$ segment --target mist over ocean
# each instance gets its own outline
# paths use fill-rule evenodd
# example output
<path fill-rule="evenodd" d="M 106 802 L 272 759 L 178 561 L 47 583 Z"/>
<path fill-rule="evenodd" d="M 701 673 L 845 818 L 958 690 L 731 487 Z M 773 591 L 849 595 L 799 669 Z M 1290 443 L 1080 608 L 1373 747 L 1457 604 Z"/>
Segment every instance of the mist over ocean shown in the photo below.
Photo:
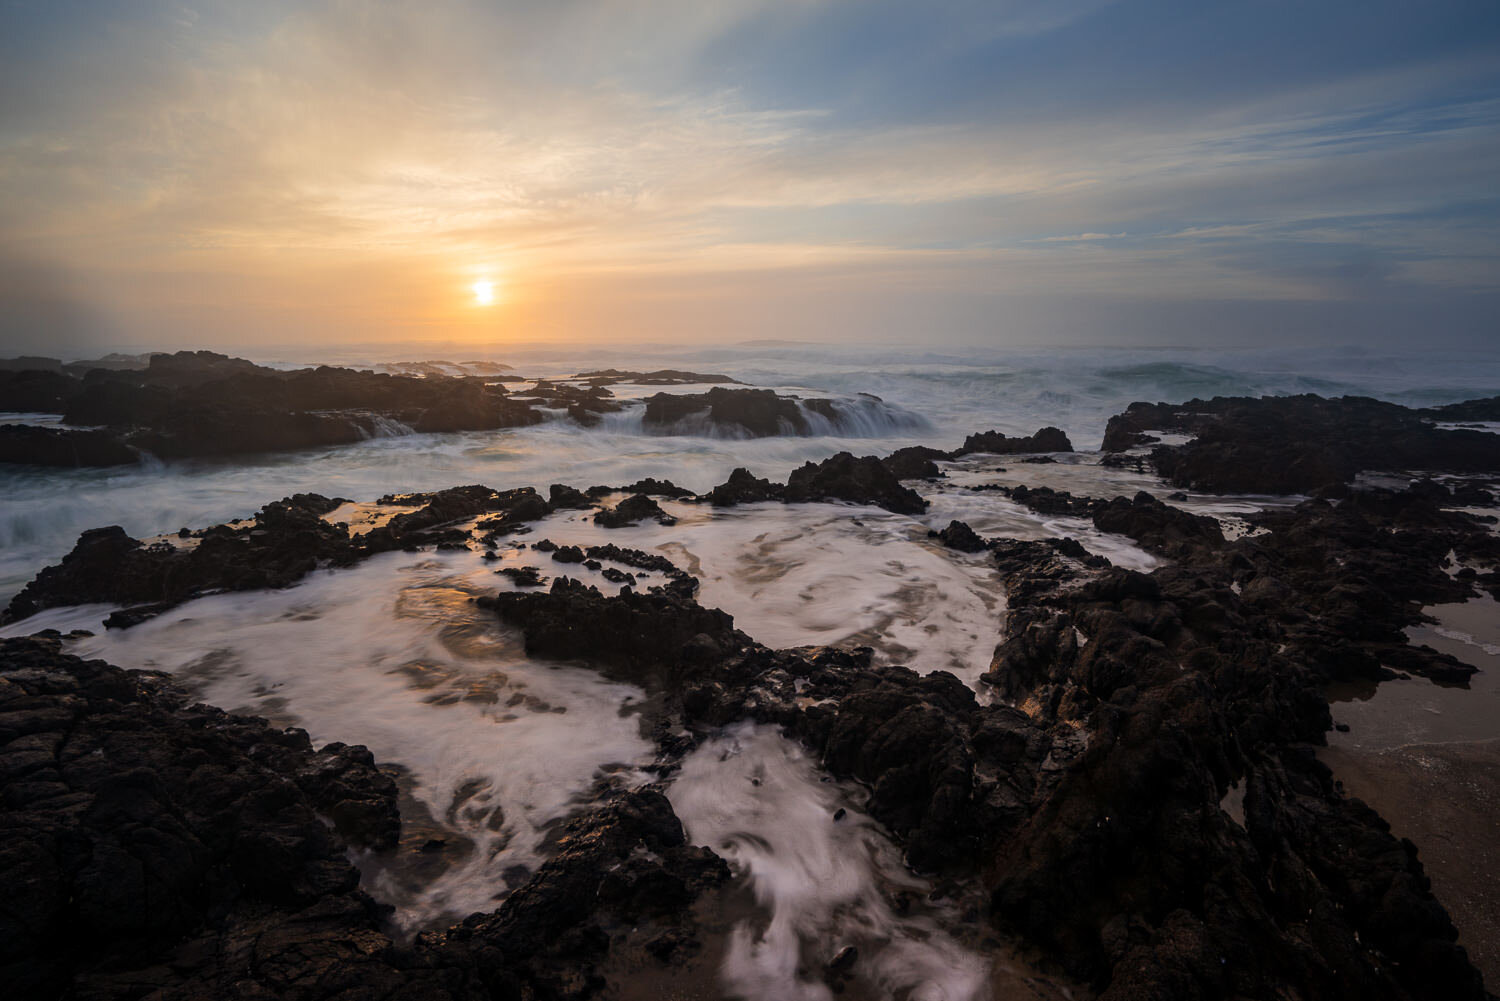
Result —
<path fill-rule="evenodd" d="M 495 431 L 404 436 L 401 429 L 350 447 L 94 470 L 4 469 L 0 482 L 7 500 L 0 522 L 0 593 L 13 594 L 39 567 L 60 557 L 84 529 L 117 523 L 139 537 L 248 516 L 268 501 L 303 490 L 367 501 L 389 494 L 478 482 L 500 489 L 522 486 L 621 484 L 646 476 L 666 477 L 696 492 L 710 489 L 738 465 L 772 479 L 840 450 L 882 455 L 912 443 L 953 449 L 968 433 L 990 429 L 1021 436 L 1047 425 L 1063 428 L 1079 450 L 1097 449 L 1108 417 L 1135 401 L 1181 401 L 1196 397 L 1301 394 L 1369 396 L 1416 407 L 1500 394 L 1500 360 L 1494 354 L 1326 348 L 1224 351 L 1171 349 L 977 350 L 924 351 L 883 346 L 768 344 L 701 348 L 641 347 L 488 349 L 479 355 L 529 377 L 556 377 L 610 367 L 637 370 L 676 368 L 725 374 L 748 384 L 806 396 L 853 397 L 868 392 L 917 416 L 915 426 L 866 426 L 857 437 L 777 437 L 749 440 L 643 434 L 637 409 L 610 416 L 602 427 L 585 430 L 561 415 L 539 426 Z M 442 361 L 450 374 L 463 373 L 476 352 L 436 354 L 431 346 L 394 344 L 357 350 L 319 347 L 267 357 L 247 349 L 251 361 L 287 368 L 327 363 L 380 370 L 409 370 L 413 362 Z M 623 398 L 648 396 L 662 387 L 614 387 Z"/>

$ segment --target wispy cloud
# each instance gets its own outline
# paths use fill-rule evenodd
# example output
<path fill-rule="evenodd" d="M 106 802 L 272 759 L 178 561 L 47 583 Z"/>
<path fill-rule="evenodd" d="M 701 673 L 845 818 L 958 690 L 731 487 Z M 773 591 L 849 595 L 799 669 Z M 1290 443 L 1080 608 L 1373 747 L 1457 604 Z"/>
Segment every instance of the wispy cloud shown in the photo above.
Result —
<path fill-rule="evenodd" d="M 259 310 L 276 303 L 275 322 L 413 327 L 476 322 L 451 303 L 451 285 L 477 269 L 504 273 L 526 322 L 543 322 L 565 297 L 622 296 L 621 276 L 732 308 L 724 276 L 821 275 L 830 312 L 875 280 L 938 297 L 1093 296 L 1159 301 L 1328 301 L 1486 292 L 1500 272 L 1500 213 L 1490 191 L 1500 152 L 1500 29 L 1414 45 L 1409 59 L 1387 39 L 1276 75 L 1277 49 L 1229 52 L 1222 66 L 1185 47 L 1174 64 L 1140 64 L 1129 45 L 1177 28 L 1148 3 L 940 3 L 916 18 L 908 4 L 762 0 L 476 4 L 330 0 L 324 3 L 10 7 L 0 52 L 0 239 L 22 257 L 90 276 L 95 305 L 140 332 L 200 309 Z M 1264 60 L 1265 88 L 1245 87 L 1237 76 L 1253 55 Z M 1202 89 L 1165 86 L 1181 73 L 1197 73 Z M 824 46 L 821 62 L 805 54 L 804 37 Z M 1125 115 L 1117 97 L 1142 95 Z"/>

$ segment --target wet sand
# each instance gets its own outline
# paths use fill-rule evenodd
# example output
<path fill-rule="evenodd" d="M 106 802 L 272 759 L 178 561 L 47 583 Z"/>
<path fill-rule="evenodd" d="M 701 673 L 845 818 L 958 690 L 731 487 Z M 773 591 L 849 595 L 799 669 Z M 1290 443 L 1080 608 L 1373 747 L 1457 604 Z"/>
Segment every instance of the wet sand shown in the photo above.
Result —
<path fill-rule="evenodd" d="M 1482 971 L 1488 989 L 1500 988 L 1500 882 L 1495 875 L 1500 864 L 1500 739 L 1478 743 L 1413 745 L 1375 752 L 1328 748 L 1318 755 L 1331 768 L 1349 795 L 1363 800 L 1386 818 L 1397 836 L 1411 839 L 1419 848 L 1419 858 L 1432 881 L 1435 894 L 1446 907 L 1474 964 Z"/>
<path fill-rule="evenodd" d="M 1364 800 L 1389 822 L 1395 835 L 1413 840 L 1439 900 L 1448 910 L 1464 946 L 1492 992 L 1500 985 L 1500 816 L 1500 654 L 1500 604 L 1487 597 L 1459 605 L 1435 606 L 1426 610 L 1440 620 L 1438 625 L 1410 630 L 1411 640 L 1447 652 L 1480 669 L 1468 688 L 1441 687 L 1421 679 L 1393 681 L 1362 691 L 1331 691 L 1333 718 L 1351 727 L 1349 733 L 1330 732 L 1329 746 L 1318 753 L 1349 795 Z"/>

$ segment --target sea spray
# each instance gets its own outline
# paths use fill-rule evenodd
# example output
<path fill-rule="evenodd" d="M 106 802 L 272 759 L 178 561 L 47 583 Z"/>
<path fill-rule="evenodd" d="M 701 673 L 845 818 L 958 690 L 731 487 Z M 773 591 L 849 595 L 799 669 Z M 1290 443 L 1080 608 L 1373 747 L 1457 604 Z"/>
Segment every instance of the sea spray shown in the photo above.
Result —
<path fill-rule="evenodd" d="M 977 1001 L 988 996 L 987 960 L 960 945 L 944 927 L 958 920 L 951 911 L 924 903 L 932 887 L 906 871 L 896 848 L 873 821 L 856 808 L 851 791 L 823 780 L 800 748 L 767 726 L 742 723 L 703 743 L 685 761 L 667 793 L 692 842 L 709 847 L 728 860 L 764 912 L 762 919 L 739 922 L 730 934 L 721 974 L 725 991 L 736 998 L 829 1001 L 834 995 L 820 975 L 842 952 L 851 972 L 879 997 L 950 1001 Z"/>

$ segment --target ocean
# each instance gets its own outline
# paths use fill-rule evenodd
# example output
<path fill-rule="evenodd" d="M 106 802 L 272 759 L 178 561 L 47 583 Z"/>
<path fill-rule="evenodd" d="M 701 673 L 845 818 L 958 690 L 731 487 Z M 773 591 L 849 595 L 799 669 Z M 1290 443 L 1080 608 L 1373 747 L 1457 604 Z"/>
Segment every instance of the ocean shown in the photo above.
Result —
<path fill-rule="evenodd" d="M 268 501 L 303 490 L 367 501 L 389 493 L 429 490 L 471 482 L 493 486 L 622 484 L 652 475 L 701 492 L 722 481 L 736 465 L 779 480 L 798 465 L 841 450 L 880 455 L 913 443 L 953 449 L 971 432 L 993 428 L 1008 434 L 1029 434 L 1044 425 L 1061 427 L 1080 451 L 1098 448 L 1107 418 L 1135 401 L 1175 401 L 1219 395 L 1365 395 L 1409 405 L 1431 405 L 1500 394 L 1500 356 L 1337 349 L 1256 351 L 1104 350 L 925 352 L 879 347 L 770 345 L 717 348 L 492 349 L 484 354 L 526 376 L 552 377 L 611 367 L 641 371 L 669 367 L 729 375 L 749 384 L 807 395 L 852 397 L 868 392 L 917 416 L 916 426 L 861 427 L 859 436 L 728 440 L 699 436 L 666 437 L 642 434 L 637 413 L 613 415 L 602 428 L 582 429 L 564 418 L 535 427 L 496 432 L 406 436 L 399 429 L 350 447 L 101 470 L 0 470 L 0 597 L 12 594 L 88 528 L 117 523 L 138 538 L 247 516 Z M 356 352 L 331 349 L 265 356 L 248 349 L 240 353 L 258 363 L 288 368 L 323 363 L 386 369 L 434 358 L 432 347 L 393 345 Z M 645 397 L 661 387 L 621 387 L 616 395 Z M 465 371 L 470 352 L 445 370 Z"/>
<path fill-rule="evenodd" d="M 10 469 L 0 473 L 0 592 L 6 599 L 90 528 L 116 523 L 140 539 L 247 517 L 267 502 L 304 490 L 354 501 L 332 517 L 358 524 L 377 497 L 479 482 L 492 487 L 621 485 L 649 475 L 705 492 L 739 466 L 772 479 L 838 451 L 882 455 L 911 444 L 953 449 L 975 430 L 1027 435 L 1048 424 L 1065 430 L 1078 452 L 1041 466 L 976 455 L 947 465 L 944 480 L 916 485 L 931 507 L 919 518 L 836 504 L 758 504 L 726 509 L 663 500 L 678 524 L 603 530 L 582 511 L 557 511 L 518 539 L 585 545 L 609 542 L 662 553 L 701 579 L 700 602 L 729 611 L 738 627 L 767 646 L 870 645 L 879 661 L 950 672 L 978 692 L 1003 624 L 1005 593 L 989 561 L 937 546 L 926 533 L 961 518 L 985 536 L 1073 537 L 1122 566 L 1149 570 L 1157 561 L 1125 538 L 1101 534 L 1087 519 L 1040 516 L 979 485 L 1023 483 L 1106 497 L 1162 488 L 1148 473 L 1097 465 L 1106 419 L 1132 402 L 1265 394 L 1364 395 L 1419 406 L 1500 394 L 1500 357 L 1321 349 L 1298 352 L 1141 350 L 969 352 L 766 344 L 708 349 L 494 350 L 485 356 L 529 377 L 558 377 L 589 369 L 690 369 L 802 396 L 879 397 L 889 406 L 851 423 L 845 434 L 754 439 L 645 433 L 635 408 L 585 430 L 561 415 L 535 427 L 455 434 L 412 434 L 398 424 L 359 444 L 310 451 L 99 470 Z M 9 636 L 47 627 L 91 630 L 69 649 L 121 665 L 170 671 L 207 703 L 307 729 L 315 742 L 361 743 L 402 773 L 406 817 L 455 846 L 440 871 L 362 857 L 367 890 L 395 907 L 394 927 L 409 934 L 494 907 L 547 856 L 550 831 L 605 785 L 646 784 L 653 751 L 631 711 L 647 694 L 578 666 L 532 661 L 516 636 L 470 600 L 509 583 L 496 569 L 530 565 L 563 572 L 535 549 L 503 544 L 492 563 L 471 552 L 386 553 L 351 569 L 320 571 L 288 590 L 204 596 L 127 631 L 102 630 L 103 606 L 50 610 L 2 630 Z M 799 956 L 832 941 L 859 945 L 883 996 L 963 999 L 989 997 L 1001 980 L 994 943 L 977 942 L 954 902 L 893 910 L 895 895 L 929 890 L 861 806 L 860 788 L 826 781 L 791 742 L 768 728 L 739 725 L 693 752 L 666 791 L 691 837 L 728 858 L 758 907 L 729 937 L 721 975 L 728 990 L 743 998 L 824 998 L 827 988 L 798 974 Z M 246 357 L 281 367 L 328 363 L 394 370 L 436 357 L 430 349 L 395 346 L 371 352 Z M 1288 498 L 1188 495 L 1181 506 L 1220 517 L 1230 535 L 1244 527 L 1238 516 Z M 469 358 L 444 356 L 434 370 L 476 371 Z M 661 387 L 616 386 L 617 396 L 640 399 Z M 839 808 L 854 820 L 835 829 L 825 819 Z M 566 571 L 609 590 L 590 570 Z"/>

